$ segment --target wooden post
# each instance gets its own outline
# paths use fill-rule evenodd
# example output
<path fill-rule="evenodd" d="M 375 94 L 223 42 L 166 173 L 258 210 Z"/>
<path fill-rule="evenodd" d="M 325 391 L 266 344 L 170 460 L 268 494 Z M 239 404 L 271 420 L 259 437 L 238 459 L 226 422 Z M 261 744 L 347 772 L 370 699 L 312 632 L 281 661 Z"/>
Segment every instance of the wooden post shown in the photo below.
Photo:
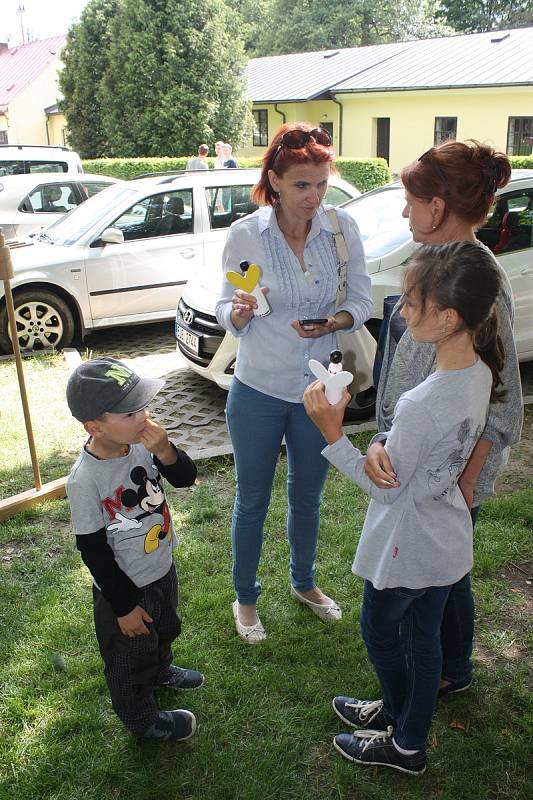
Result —
<path fill-rule="evenodd" d="M 43 487 L 38 462 L 24 377 L 22 361 L 16 327 L 15 312 L 10 282 L 14 275 L 10 251 L 6 245 L 2 229 L 0 227 L 0 278 L 4 283 L 6 305 L 17 372 L 29 448 L 34 476 L 35 489 L 7 499 L 0 502 L 0 522 L 26 507 L 42 500 L 57 497 L 65 496 L 65 478 L 54 481 Z"/>

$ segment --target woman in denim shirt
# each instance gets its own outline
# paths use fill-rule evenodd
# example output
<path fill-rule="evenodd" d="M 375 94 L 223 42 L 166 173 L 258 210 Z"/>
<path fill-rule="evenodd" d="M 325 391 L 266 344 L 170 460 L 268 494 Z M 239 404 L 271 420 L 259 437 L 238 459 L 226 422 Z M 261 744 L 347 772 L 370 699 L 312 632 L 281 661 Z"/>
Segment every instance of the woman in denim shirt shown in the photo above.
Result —
<path fill-rule="evenodd" d="M 336 331 L 359 329 L 372 312 L 371 287 L 359 234 L 354 219 L 341 209 L 336 210 L 349 253 L 346 301 L 337 308 L 338 265 L 332 227 L 322 206 L 334 155 L 328 133 L 304 123 L 282 125 L 264 156 L 261 176 L 251 199 L 264 206 L 231 226 L 223 255 L 224 274 L 216 314 L 221 325 L 239 339 L 238 357 L 227 403 L 227 420 L 235 455 L 237 486 L 232 525 L 233 577 L 237 598 L 232 607 L 237 631 L 248 643 L 257 643 L 267 636 L 255 609 L 261 587 L 256 577 L 275 469 L 283 437 L 286 443 L 288 466 L 288 510 L 287 527 L 290 550 L 291 594 L 326 622 L 342 618 L 339 606 L 315 585 L 315 556 L 318 536 L 320 500 L 328 466 L 321 454 L 326 442 L 308 417 L 302 403 L 304 389 L 314 380 L 307 363 L 312 358 L 327 364 L 330 351 L 336 348 Z M 261 266 L 261 284 L 273 311 L 262 318 L 252 316 L 257 304 L 254 296 L 234 287 L 226 278 L 227 271 L 237 271 L 242 260 Z M 301 327 L 298 319 L 326 319 L 325 323 Z"/>

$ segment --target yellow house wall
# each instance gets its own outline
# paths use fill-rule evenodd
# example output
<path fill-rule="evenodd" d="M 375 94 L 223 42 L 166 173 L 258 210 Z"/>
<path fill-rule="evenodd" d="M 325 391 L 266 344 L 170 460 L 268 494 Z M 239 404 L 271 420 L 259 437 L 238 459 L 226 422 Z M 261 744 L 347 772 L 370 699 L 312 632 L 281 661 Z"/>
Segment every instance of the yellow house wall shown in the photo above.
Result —
<path fill-rule="evenodd" d="M 509 116 L 533 116 L 533 87 L 513 88 L 508 87 L 501 89 L 477 89 L 426 91 L 422 92 L 388 92 L 338 96 L 344 107 L 343 122 L 343 155 L 347 157 L 372 157 L 376 155 L 376 118 L 390 117 L 390 167 L 394 173 L 399 173 L 402 167 L 414 160 L 434 144 L 435 117 L 457 117 L 457 139 L 474 138 L 491 144 L 502 151 L 506 152 L 508 120 Z"/>
<path fill-rule="evenodd" d="M 50 62 L 34 81 L 15 97 L 9 105 L 8 113 L 9 117 L 8 144 L 25 144 L 44 145 L 48 144 L 44 108 L 55 104 L 60 93 L 57 85 L 58 71 L 60 60 L 56 58 Z"/>
<path fill-rule="evenodd" d="M 50 145 L 54 145 L 63 146 L 67 144 L 66 128 L 67 126 L 66 120 L 63 114 L 55 114 L 48 117 L 48 127 L 49 141 Z"/>
<path fill-rule="evenodd" d="M 339 110 L 338 104 L 330 100 L 322 101 L 312 101 L 305 103 L 278 103 L 277 107 L 285 116 L 288 123 L 305 121 L 317 126 L 323 122 L 333 122 L 334 146 L 338 147 L 339 124 L 338 126 Z M 253 111 L 268 109 L 268 138 L 270 143 L 275 132 L 283 122 L 283 117 L 275 109 L 273 104 L 254 104 Z M 264 147 L 254 147 L 250 144 L 239 149 L 238 154 L 244 157 L 257 158 L 261 157 L 264 151 Z"/>

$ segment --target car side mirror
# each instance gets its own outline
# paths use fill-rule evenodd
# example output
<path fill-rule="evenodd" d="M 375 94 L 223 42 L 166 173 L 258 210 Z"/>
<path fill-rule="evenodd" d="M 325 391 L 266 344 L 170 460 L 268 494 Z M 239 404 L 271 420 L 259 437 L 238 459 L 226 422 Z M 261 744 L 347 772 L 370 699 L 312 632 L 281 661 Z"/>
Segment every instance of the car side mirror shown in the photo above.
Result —
<path fill-rule="evenodd" d="M 123 232 L 119 229 L 114 227 L 110 227 L 104 230 L 100 238 L 100 242 L 103 244 L 120 244 L 124 243 L 124 236 Z"/>

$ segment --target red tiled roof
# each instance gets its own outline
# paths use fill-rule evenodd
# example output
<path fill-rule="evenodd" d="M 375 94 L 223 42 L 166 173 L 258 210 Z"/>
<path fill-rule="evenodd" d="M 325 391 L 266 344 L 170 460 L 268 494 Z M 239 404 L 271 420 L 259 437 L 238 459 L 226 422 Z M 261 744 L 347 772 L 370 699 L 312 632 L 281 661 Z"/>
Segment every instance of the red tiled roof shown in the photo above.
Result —
<path fill-rule="evenodd" d="M 5 50 L 0 53 L 0 107 L 9 105 L 13 98 L 31 83 L 55 57 L 60 51 L 65 41 L 66 36 L 57 36 Z"/>

